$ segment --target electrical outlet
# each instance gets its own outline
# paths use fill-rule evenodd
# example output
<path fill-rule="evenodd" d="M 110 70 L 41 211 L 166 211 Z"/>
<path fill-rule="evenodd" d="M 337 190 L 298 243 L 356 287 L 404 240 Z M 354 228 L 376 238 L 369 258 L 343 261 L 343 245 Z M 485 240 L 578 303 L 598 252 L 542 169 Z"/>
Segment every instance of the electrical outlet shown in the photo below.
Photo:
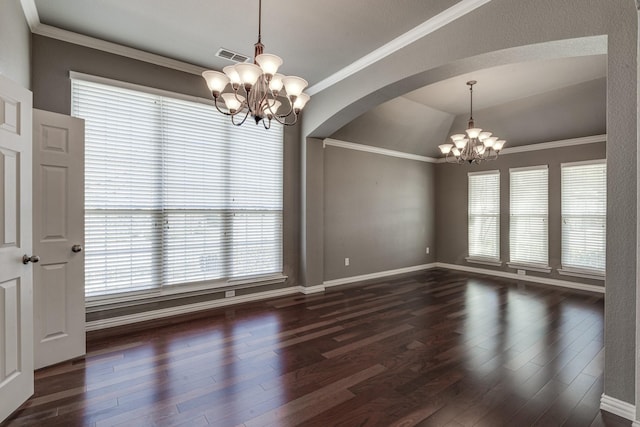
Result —
<path fill-rule="evenodd" d="M 345 258 L 345 266 L 349 266 L 350 264 L 350 260 L 349 258 Z"/>
<path fill-rule="evenodd" d="M 524 270 L 518 269 L 517 272 L 518 275 L 526 275 L 526 271 Z"/>
<path fill-rule="evenodd" d="M 225 291 L 225 298 L 234 297 L 235 295 L 235 290 L 227 290 L 229 291 Z"/>
<path fill-rule="evenodd" d="M 430 247 L 426 247 L 426 254 L 429 254 L 430 252 Z"/>

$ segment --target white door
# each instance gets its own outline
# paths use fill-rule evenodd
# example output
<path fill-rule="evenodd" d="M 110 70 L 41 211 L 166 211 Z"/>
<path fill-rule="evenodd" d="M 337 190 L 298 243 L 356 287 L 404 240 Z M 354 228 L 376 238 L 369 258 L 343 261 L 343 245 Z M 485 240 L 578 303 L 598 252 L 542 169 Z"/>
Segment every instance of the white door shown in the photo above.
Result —
<path fill-rule="evenodd" d="M 6 418 L 34 393 L 33 360 L 32 261 L 38 261 L 32 252 L 32 162 L 32 96 L 31 92 L 8 79 L 0 75 L 0 422 Z"/>
<path fill-rule="evenodd" d="M 40 262 L 34 266 L 34 364 L 37 369 L 77 357 L 85 354 L 84 253 L 82 249 L 84 238 L 84 121 L 70 116 L 34 109 L 33 122 L 33 239 L 34 251 L 40 256 Z"/>

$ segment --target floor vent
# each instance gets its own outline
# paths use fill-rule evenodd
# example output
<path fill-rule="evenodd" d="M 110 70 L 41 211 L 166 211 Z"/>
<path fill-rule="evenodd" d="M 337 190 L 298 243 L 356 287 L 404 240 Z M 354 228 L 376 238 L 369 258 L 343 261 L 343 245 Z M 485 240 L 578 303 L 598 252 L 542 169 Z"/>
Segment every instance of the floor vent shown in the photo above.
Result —
<path fill-rule="evenodd" d="M 249 59 L 249 57 L 245 55 L 234 52 L 224 48 L 220 48 L 216 53 L 216 56 L 235 62 L 247 62 Z"/>

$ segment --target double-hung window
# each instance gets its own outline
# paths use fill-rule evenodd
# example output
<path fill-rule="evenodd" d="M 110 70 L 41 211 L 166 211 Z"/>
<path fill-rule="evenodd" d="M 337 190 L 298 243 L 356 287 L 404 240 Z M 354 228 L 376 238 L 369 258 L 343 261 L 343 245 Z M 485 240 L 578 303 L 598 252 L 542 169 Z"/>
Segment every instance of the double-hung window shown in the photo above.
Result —
<path fill-rule="evenodd" d="M 499 262 L 500 254 L 500 174 L 498 170 L 484 172 L 468 173 L 468 245 L 469 261 L 478 261 Z"/>
<path fill-rule="evenodd" d="M 524 266 L 534 270 L 538 269 L 545 272 L 549 272 L 548 261 L 548 169 L 547 165 L 510 169 L 510 235 L 509 239 L 510 245 L 510 265 L 515 266 Z"/>
<path fill-rule="evenodd" d="M 72 79 L 72 115 L 85 119 L 85 258 L 86 296 L 93 297 L 136 291 L 144 293 L 156 292 L 163 287 L 188 284 L 209 287 L 226 285 L 227 280 L 280 274 L 282 270 L 282 217 L 283 135 L 281 126 L 274 124 L 270 130 L 248 124 L 236 128 L 210 105 L 149 92 L 133 90 L 89 81 Z"/>
<path fill-rule="evenodd" d="M 562 267 L 559 273 L 575 275 L 585 274 L 597 277 L 604 277 L 606 258 L 606 160 L 601 160 L 561 164 L 562 232 L 562 253 L 561 257 Z"/>

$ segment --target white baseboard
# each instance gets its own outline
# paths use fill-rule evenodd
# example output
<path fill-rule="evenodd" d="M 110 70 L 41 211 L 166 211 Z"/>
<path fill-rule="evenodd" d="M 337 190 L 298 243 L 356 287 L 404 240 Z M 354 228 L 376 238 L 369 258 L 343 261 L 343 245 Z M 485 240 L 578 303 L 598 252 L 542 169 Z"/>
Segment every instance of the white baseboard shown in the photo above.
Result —
<path fill-rule="evenodd" d="M 261 292 L 221 299 L 208 301 L 156 310 L 154 310 L 111 318 L 86 322 L 86 331 L 93 331 L 131 324 L 144 321 L 153 320 L 215 308 L 236 304 L 255 301 L 294 294 L 301 292 L 300 287 L 295 286 L 286 288 Z"/>
<path fill-rule="evenodd" d="M 601 398 L 600 409 L 604 410 L 611 413 L 619 416 L 628 420 L 634 421 L 633 426 L 636 427 L 640 426 L 640 421 L 636 421 L 636 410 L 635 406 L 631 404 L 612 397 L 605 394 L 602 394 Z"/>
<path fill-rule="evenodd" d="M 518 275 L 514 273 L 445 263 L 432 263 L 426 264 L 337 279 L 326 281 L 322 285 L 308 286 L 294 286 L 286 288 L 197 303 L 138 313 L 111 318 L 92 321 L 86 323 L 86 331 L 93 331 L 145 321 L 158 319 L 231 305 L 300 293 L 307 295 L 324 292 L 329 287 L 381 278 L 436 268 L 442 268 L 507 278 L 515 280 L 533 282 L 599 293 L 605 293 L 604 287 L 535 276 Z M 605 409 L 603 405 L 602 408 L 618 415 L 623 416 L 611 409 Z M 602 405 L 609 401 L 603 396 Z M 618 406 L 608 404 L 612 409 Z"/>
<path fill-rule="evenodd" d="M 298 288 L 300 292 L 306 295 L 324 292 L 326 288 L 325 287 L 324 285 L 316 285 L 314 286 L 299 286 Z"/>
<path fill-rule="evenodd" d="M 637 420 L 632 423 L 632 427 L 640 427 L 640 420 Z"/>
<path fill-rule="evenodd" d="M 401 274 L 425 270 L 431 269 L 436 267 L 436 263 L 429 263 L 431 264 L 426 264 L 408 267 L 392 270 L 383 271 L 374 273 L 337 279 L 326 281 L 322 284 L 326 287 L 336 286 L 368 280 L 382 278 Z"/>
<path fill-rule="evenodd" d="M 574 289 L 604 294 L 605 290 L 604 286 L 598 286 L 581 283 L 535 276 L 519 275 L 514 273 L 503 271 L 487 269 L 473 267 L 446 263 L 441 263 L 439 262 L 434 264 L 436 267 L 462 271 L 473 273 L 496 276 L 521 281 L 526 281 Z"/>

